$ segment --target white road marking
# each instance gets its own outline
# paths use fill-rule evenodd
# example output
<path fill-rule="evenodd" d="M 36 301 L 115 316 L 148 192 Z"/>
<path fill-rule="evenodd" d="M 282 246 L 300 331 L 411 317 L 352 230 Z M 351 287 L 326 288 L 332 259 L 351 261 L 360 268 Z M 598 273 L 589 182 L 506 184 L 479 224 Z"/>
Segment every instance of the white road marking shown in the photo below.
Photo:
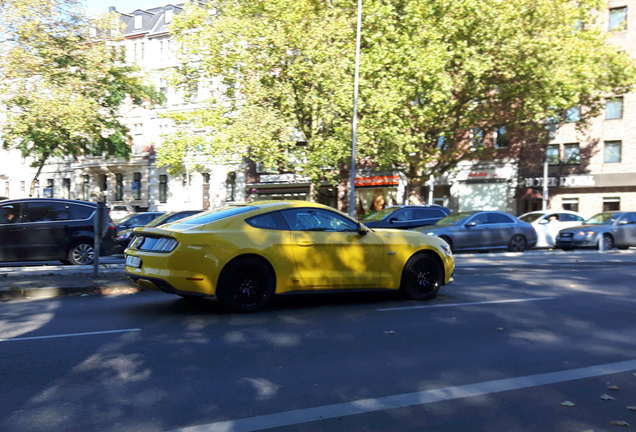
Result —
<path fill-rule="evenodd" d="M 23 341 L 28 340 L 48 339 L 55 338 L 71 337 L 80 336 L 97 335 L 117 333 L 131 332 L 142 331 L 138 327 L 133 329 L 126 329 L 118 330 L 102 331 L 92 332 L 76 333 L 55 335 L 39 336 L 30 337 L 16 338 L 0 339 L 0 342 Z"/>
<path fill-rule="evenodd" d="M 479 383 L 390 396 L 322 406 L 234 420 L 176 429 L 169 432 L 250 432 L 279 427 L 295 425 L 321 420 L 407 407 L 502 392 L 589 378 L 635 370 L 636 366 L 636 360 L 631 360 L 620 362 L 569 370 Z"/>
<path fill-rule="evenodd" d="M 557 298 L 555 297 L 543 297 L 539 298 L 514 299 L 504 300 L 488 301 L 480 302 L 460 303 L 446 304 L 442 304 L 419 306 L 404 307 L 390 308 L 382 308 L 376 310 L 382 312 L 386 311 L 405 310 L 413 309 L 434 308 L 446 307 L 463 306 L 482 305 L 487 304 L 510 303 L 523 302 L 534 301 L 549 300 Z"/>

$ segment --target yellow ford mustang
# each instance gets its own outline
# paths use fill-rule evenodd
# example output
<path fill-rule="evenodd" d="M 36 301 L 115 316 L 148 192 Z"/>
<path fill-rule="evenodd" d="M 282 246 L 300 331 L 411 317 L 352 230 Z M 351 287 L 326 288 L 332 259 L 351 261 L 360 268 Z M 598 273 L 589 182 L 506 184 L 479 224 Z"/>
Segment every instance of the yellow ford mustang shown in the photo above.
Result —
<path fill-rule="evenodd" d="M 132 282 L 141 286 L 186 297 L 203 296 L 216 296 L 219 302 L 231 310 L 241 312 L 255 311 L 264 307 L 274 295 L 294 292 L 354 289 L 380 289 L 401 290 L 409 298 L 423 300 L 434 298 L 441 286 L 450 282 L 455 267 L 449 246 L 439 238 L 412 231 L 394 230 L 372 231 L 348 216 L 329 207 L 304 201 L 286 202 L 278 201 L 219 208 L 159 227 L 136 228 L 136 239 L 126 251 L 125 272 Z"/>

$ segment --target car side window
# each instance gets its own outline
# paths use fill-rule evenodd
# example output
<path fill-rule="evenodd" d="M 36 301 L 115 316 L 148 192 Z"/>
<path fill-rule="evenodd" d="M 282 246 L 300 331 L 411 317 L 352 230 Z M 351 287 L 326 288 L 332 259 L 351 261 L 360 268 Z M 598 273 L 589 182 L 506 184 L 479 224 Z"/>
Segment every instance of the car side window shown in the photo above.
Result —
<path fill-rule="evenodd" d="M 395 219 L 395 220 L 404 222 L 405 221 L 409 221 L 414 219 L 412 213 L 413 213 L 411 209 L 402 209 L 404 210 L 400 210 L 394 214 L 391 218 L 391 219 Z"/>
<path fill-rule="evenodd" d="M 484 224 L 488 223 L 488 214 L 486 213 L 481 213 L 472 217 L 467 223 L 474 223 L 478 225 Z"/>
<path fill-rule="evenodd" d="M 28 204 L 27 211 L 28 216 L 27 219 L 28 222 L 46 222 L 72 220 L 69 205 L 55 202 L 33 202 Z"/>
<path fill-rule="evenodd" d="M 86 205 L 74 204 L 69 204 L 68 206 L 70 210 L 72 219 L 79 220 L 89 219 L 94 212 L 95 212 L 95 208 Z"/>
<path fill-rule="evenodd" d="M 0 224 L 9 224 L 18 223 L 20 219 L 20 209 L 21 207 L 19 203 L 15 203 L 11 204 L 8 204 L 0 206 Z"/>
<path fill-rule="evenodd" d="M 628 224 L 636 224 L 636 213 L 628 213 L 624 215 L 623 219 L 627 221 Z"/>
<path fill-rule="evenodd" d="M 559 221 L 564 222 L 577 222 L 582 221 L 582 218 L 578 217 L 578 216 L 566 213 L 561 213 L 563 214 L 559 214 Z"/>
<path fill-rule="evenodd" d="M 263 229 L 282 230 L 288 230 L 287 225 L 280 212 L 272 212 L 252 217 L 245 220 L 246 223 L 255 228 Z"/>
<path fill-rule="evenodd" d="M 414 209 L 414 219 L 418 220 L 423 219 L 442 218 L 446 216 L 444 212 L 438 209 Z"/>
<path fill-rule="evenodd" d="M 144 226 L 151 222 L 155 217 L 154 215 L 146 214 L 142 214 L 133 222 L 133 226 Z"/>
<path fill-rule="evenodd" d="M 491 224 L 503 223 L 507 223 L 509 224 L 514 223 L 514 220 L 510 217 L 506 215 L 499 213 L 489 213 L 488 216 L 488 223 Z"/>
<path fill-rule="evenodd" d="M 343 232 L 357 232 L 357 224 L 335 213 L 325 210 L 309 208 L 310 209 L 298 209 L 288 210 L 281 212 L 285 220 L 292 231 L 320 231 Z"/>

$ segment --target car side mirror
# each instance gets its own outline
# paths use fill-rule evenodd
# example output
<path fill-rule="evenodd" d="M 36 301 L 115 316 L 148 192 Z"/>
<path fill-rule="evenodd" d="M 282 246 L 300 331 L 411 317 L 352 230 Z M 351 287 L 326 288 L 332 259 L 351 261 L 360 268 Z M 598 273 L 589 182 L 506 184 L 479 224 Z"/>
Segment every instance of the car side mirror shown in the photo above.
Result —
<path fill-rule="evenodd" d="M 389 223 L 393 223 L 398 220 L 397 218 L 393 217 L 389 218 L 388 221 Z"/>
<path fill-rule="evenodd" d="M 466 223 L 465 226 L 466 227 L 471 228 L 469 227 L 473 227 L 477 225 L 475 222 L 468 222 L 470 223 Z"/>
<path fill-rule="evenodd" d="M 624 225 L 630 223 L 626 220 L 622 220 L 618 222 L 618 225 Z"/>
<path fill-rule="evenodd" d="M 550 221 L 546 219 L 544 219 L 538 222 L 538 223 L 542 225 L 548 224 Z"/>
<path fill-rule="evenodd" d="M 368 231 L 362 224 L 358 222 L 357 227 L 357 233 L 360 235 L 365 235 L 369 232 Z"/>

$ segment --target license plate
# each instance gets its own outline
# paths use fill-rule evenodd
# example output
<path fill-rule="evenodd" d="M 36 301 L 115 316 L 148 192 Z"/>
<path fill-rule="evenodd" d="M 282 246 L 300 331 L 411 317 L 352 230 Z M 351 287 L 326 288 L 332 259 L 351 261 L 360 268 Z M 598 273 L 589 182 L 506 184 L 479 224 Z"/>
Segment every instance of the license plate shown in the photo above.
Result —
<path fill-rule="evenodd" d="M 572 242 L 572 238 L 561 238 L 559 241 L 562 243 L 567 243 Z"/>
<path fill-rule="evenodd" d="M 134 256 L 127 256 L 126 259 L 125 265 L 131 267 L 135 268 L 139 268 L 141 265 L 141 258 Z"/>

